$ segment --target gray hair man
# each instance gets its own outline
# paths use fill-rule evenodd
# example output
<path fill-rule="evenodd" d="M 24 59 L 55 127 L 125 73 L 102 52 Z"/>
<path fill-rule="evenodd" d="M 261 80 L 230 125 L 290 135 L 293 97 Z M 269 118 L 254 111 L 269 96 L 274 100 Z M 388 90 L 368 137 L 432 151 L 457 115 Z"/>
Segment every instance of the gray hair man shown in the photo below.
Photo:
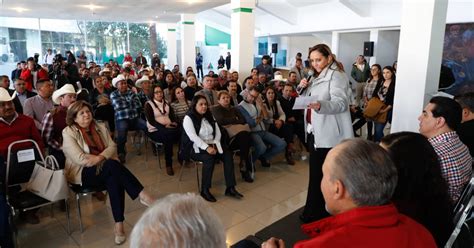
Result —
<path fill-rule="evenodd" d="M 294 244 L 294 248 L 309 247 L 426 247 L 436 247 L 434 240 L 428 230 L 418 223 L 403 214 L 399 214 L 396 208 L 390 201 L 397 183 L 397 170 L 388 154 L 383 148 L 372 142 L 360 139 L 349 139 L 331 149 L 326 158 L 323 165 L 323 178 L 321 182 L 321 188 L 328 212 L 334 215 L 302 226 L 303 231 L 312 238 Z M 284 242 L 280 239 L 272 238 L 262 244 L 262 247 L 277 247 L 284 248 Z M 339 235 L 343 233 L 351 235 Z"/>
<path fill-rule="evenodd" d="M 192 193 L 185 194 L 171 194 L 158 201 L 145 212 L 135 226 L 131 234 L 130 245 L 131 248 L 162 247 L 166 247 L 221 248 L 226 247 L 225 230 L 223 225 L 218 217 L 202 198 Z"/>

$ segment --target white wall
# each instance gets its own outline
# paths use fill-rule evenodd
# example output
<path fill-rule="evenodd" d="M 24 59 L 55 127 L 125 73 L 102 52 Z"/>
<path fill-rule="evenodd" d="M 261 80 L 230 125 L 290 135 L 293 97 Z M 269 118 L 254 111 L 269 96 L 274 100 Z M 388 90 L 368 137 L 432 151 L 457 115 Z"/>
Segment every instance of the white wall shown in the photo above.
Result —
<path fill-rule="evenodd" d="M 336 54 L 337 60 L 343 64 L 346 73 L 350 78 L 351 69 L 357 55 L 363 54 L 364 42 L 369 40 L 370 32 L 354 32 L 350 33 L 339 33 L 340 38 L 339 43 L 338 54 Z"/>
<path fill-rule="evenodd" d="M 388 31 L 378 31 L 378 40 L 375 48 L 377 51 L 376 63 L 381 65 L 382 69 L 385 66 L 394 64 L 392 63 L 397 60 L 400 34 L 400 31 L 394 30 Z"/>

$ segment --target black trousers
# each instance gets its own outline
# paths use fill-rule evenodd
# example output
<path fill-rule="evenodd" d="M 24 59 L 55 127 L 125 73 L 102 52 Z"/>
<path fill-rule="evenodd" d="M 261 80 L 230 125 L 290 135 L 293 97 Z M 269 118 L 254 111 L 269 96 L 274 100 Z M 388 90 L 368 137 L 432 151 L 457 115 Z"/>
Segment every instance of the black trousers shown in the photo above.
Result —
<path fill-rule="evenodd" d="M 231 139 L 229 146 L 229 150 L 231 151 L 239 149 L 241 151 L 239 152 L 241 160 L 245 161 L 246 165 L 246 171 L 251 171 L 253 170 L 252 165 L 252 163 L 249 156 L 250 149 L 250 145 L 252 141 L 251 137 L 249 132 L 243 131 L 241 132 L 240 132 Z"/>
<path fill-rule="evenodd" d="M 310 145 L 309 170 L 309 182 L 306 203 L 304 209 L 303 215 L 313 221 L 321 219 L 330 215 L 325 208 L 325 203 L 322 192 L 320 186 L 323 175 L 322 170 L 322 166 L 326 157 L 328 153 L 331 148 L 314 148 L 314 139 L 312 135 L 308 135 L 308 144 Z"/>
<path fill-rule="evenodd" d="M 160 128 L 159 130 L 151 133 L 149 133 L 149 136 L 153 141 L 163 143 L 164 147 L 166 166 L 168 167 L 172 167 L 172 162 L 173 144 L 177 141 L 179 140 L 179 132 L 178 128 Z"/>
<path fill-rule="evenodd" d="M 212 181 L 212 177 L 214 169 L 215 164 L 218 159 L 224 160 L 224 175 L 227 187 L 232 187 L 236 185 L 235 175 L 234 170 L 234 165 L 232 160 L 232 156 L 229 151 L 224 150 L 224 154 L 218 154 L 212 155 L 201 149 L 199 153 L 194 153 L 194 147 L 190 157 L 196 161 L 201 161 L 203 164 L 202 173 L 202 177 L 201 190 L 207 190 L 211 187 Z"/>
<path fill-rule="evenodd" d="M 49 155 L 51 155 L 55 157 L 57 161 L 60 168 L 63 169 L 64 169 L 65 165 L 65 161 L 66 159 L 64 153 L 63 154 L 62 150 L 57 150 L 53 148 L 49 147 L 48 150 Z"/>
<path fill-rule="evenodd" d="M 108 192 L 113 215 L 115 222 L 123 222 L 124 220 L 125 190 L 132 200 L 136 199 L 144 188 L 135 176 L 125 167 L 120 162 L 110 159 L 104 162 L 102 169 L 98 175 L 96 175 L 96 166 L 90 167 L 84 167 L 82 171 L 82 184 L 85 186 L 105 186 Z"/>
<path fill-rule="evenodd" d="M 197 72 L 197 76 L 202 79 L 204 77 L 203 74 L 203 67 L 201 64 L 200 66 L 196 66 Z"/>

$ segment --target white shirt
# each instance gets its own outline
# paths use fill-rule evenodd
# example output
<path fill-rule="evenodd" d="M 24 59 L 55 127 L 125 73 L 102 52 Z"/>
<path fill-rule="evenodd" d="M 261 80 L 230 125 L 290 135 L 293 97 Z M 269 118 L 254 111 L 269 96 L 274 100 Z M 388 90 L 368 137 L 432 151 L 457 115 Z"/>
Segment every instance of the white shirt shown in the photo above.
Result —
<path fill-rule="evenodd" d="M 53 60 L 54 56 L 53 54 L 47 54 L 49 53 L 45 54 L 44 59 L 44 63 L 49 64 L 47 65 L 51 65 L 53 64 Z"/>
<path fill-rule="evenodd" d="M 186 133 L 190 139 L 193 143 L 193 147 L 196 153 L 199 153 L 199 149 L 206 150 L 209 146 L 209 144 L 215 144 L 219 153 L 222 154 L 223 150 L 220 142 L 221 134 L 216 121 L 215 126 L 215 137 L 213 137 L 213 129 L 210 123 L 204 118 L 202 118 L 201 123 L 201 127 L 198 134 L 197 134 L 192 121 L 190 117 L 186 115 L 183 121 L 183 127 Z"/>

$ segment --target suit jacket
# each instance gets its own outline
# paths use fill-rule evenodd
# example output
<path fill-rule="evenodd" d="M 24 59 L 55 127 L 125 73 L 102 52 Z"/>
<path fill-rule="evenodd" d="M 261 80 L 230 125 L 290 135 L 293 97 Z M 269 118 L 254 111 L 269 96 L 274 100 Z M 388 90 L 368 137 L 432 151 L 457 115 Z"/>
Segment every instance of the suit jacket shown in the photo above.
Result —
<path fill-rule="evenodd" d="M 206 97 L 209 107 L 213 106 L 218 104 L 218 95 L 217 91 L 213 90 L 210 93 L 208 89 L 203 89 L 195 93 L 195 95 L 202 95 Z M 211 95 L 212 93 L 212 97 Z"/>
<path fill-rule="evenodd" d="M 13 101 L 15 108 L 16 112 L 20 114 L 23 114 L 23 107 L 17 95 L 13 100 Z M 36 93 L 26 90 L 26 93 L 27 99 L 31 97 L 36 96 Z M 16 94 L 16 92 L 14 90 L 8 89 L 8 93 L 11 95 Z"/>

